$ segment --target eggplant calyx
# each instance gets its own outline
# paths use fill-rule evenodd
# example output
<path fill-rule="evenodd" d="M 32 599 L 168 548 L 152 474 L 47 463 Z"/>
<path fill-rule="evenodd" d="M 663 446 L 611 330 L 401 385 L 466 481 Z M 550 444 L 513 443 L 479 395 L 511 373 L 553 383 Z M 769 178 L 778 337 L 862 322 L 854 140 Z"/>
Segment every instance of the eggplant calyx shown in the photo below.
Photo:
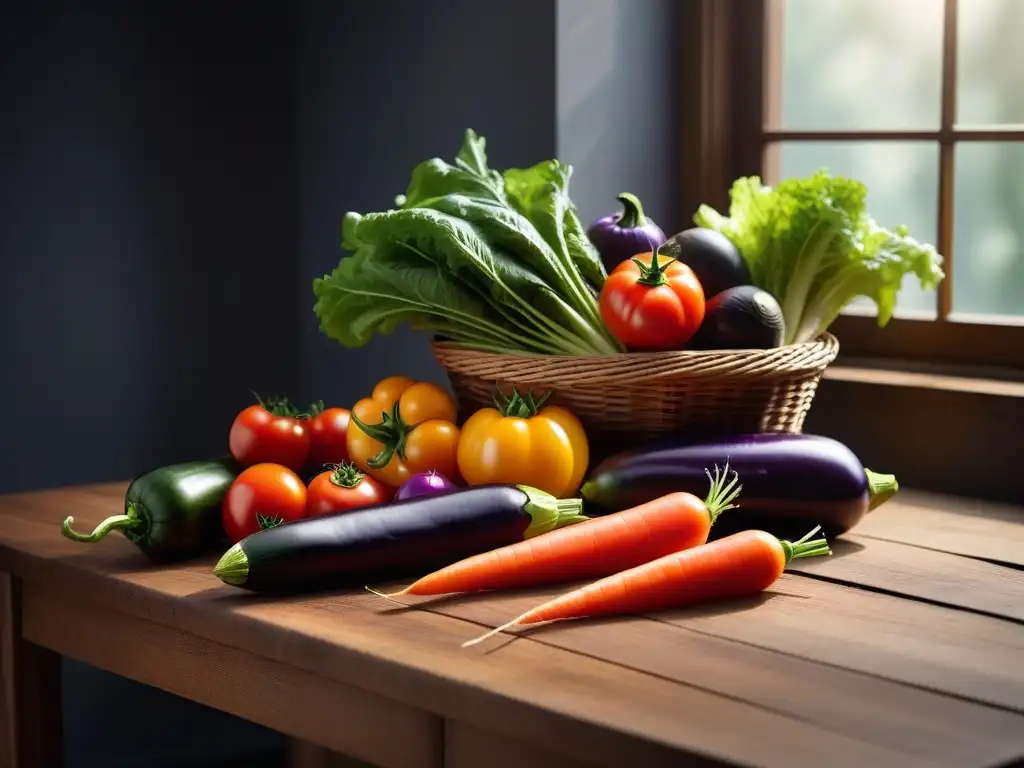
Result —
<path fill-rule="evenodd" d="M 343 488 L 354 488 L 360 483 L 365 475 L 352 462 L 341 462 L 333 466 L 329 480 L 333 485 Z"/>
<path fill-rule="evenodd" d="M 868 511 L 874 510 L 898 492 L 899 486 L 895 475 L 878 473 L 865 469 L 868 486 Z"/>
<path fill-rule="evenodd" d="M 632 229 L 646 226 L 648 222 L 644 213 L 642 204 L 637 196 L 628 192 L 623 192 L 616 196 L 618 200 L 623 204 L 623 212 L 616 222 L 617 226 L 623 229 Z"/>
<path fill-rule="evenodd" d="M 523 510 L 532 520 L 522 536 L 525 540 L 552 530 L 591 519 L 582 514 L 582 499 L 558 499 L 546 492 L 531 486 L 520 485 L 516 487 L 528 496 Z"/>
<path fill-rule="evenodd" d="M 247 581 L 249 570 L 248 558 L 240 543 L 235 543 L 220 559 L 214 569 L 214 575 L 226 584 L 234 586 L 241 586 Z"/>
<path fill-rule="evenodd" d="M 709 514 L 711 526 L 713 525 L 721 513 L 737 506 L 734 502 L 742 490 L 742 485 L 739 485 L 739 477 L 737 472 L 733 469 L 731 481 L 729 477 L 730 469 L 727 461 L 723 470 L 715 464 L 713 476 L 710 470 L 704 469 L 711 484 L 704 502 Z"/>
<path fill-rule="evenodd" d="M 662 263 L 659 258 L 660 247 L 652 250 L 650 265 L 635 256 L 632 260 L 639 268 L 641 275 L 637 280 L 637 284 L 653 287 L 661 286 L 667 283 L 666 273 L 667 267 L 678 260 L 673 257 Z"/>

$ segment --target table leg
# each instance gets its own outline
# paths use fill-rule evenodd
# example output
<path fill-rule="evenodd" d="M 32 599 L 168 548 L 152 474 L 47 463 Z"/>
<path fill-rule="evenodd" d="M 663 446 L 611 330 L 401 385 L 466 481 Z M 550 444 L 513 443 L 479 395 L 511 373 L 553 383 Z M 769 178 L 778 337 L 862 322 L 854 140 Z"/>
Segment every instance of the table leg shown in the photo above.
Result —
<path fill-rule="evenodd" d="M 60 768 L 63 762 L 62 721 L 61 660 L 59 655 L 23 639 L 21 635 L 22 596 L 20 580 L 0 571 L 0 681 L 3 695 L 0 699 L 0 768 Z"/>

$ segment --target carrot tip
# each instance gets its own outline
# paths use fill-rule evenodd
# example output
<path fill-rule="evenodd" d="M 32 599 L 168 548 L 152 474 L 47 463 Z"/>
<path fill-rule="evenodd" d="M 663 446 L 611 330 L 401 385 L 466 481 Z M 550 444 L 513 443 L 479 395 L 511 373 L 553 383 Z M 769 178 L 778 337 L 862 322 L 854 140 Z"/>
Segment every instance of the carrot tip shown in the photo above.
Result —
<path fill-rule="evenodd" d="M 395 598 L 407 595 L 407 588 L 393 593 L 384 593 L 367 586 L 363 587 L 369 592 L 375 595 L 404 606 L 406 605 Z"/>
<path fill-rule="evenodd" d="M 464 648 L 478 644 L 509 629 L 519 626 L 520 619 L 518 618 L 493 629 L 471 640 L 462 643 L 461 647 Z"/>

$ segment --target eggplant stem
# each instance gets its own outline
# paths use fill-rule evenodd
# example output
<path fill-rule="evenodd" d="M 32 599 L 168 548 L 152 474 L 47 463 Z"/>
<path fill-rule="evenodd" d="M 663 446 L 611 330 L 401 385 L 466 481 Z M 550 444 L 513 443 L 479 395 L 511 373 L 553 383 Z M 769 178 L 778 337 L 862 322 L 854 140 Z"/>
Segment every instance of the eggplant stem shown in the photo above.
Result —
<path fill-rule="evenodd" d="M 645 226 L 648 223 L 642 205 L 638 197 L 631 193 L 623 192 L 616 196 L 623 205 L 623 212 L 616 223 L 620 228 L 627 229 L 631 229 Z"/>

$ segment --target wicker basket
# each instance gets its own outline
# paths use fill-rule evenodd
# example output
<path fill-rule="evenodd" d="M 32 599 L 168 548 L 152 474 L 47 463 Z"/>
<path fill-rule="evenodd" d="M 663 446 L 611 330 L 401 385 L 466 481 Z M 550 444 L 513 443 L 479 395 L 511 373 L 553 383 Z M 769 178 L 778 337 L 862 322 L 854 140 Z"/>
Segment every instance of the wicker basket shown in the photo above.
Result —
<path fill-rule="evenodd" d="M 492 403 L 496 387 L 508 393 L 513 386 L 524 392 L 552 392 L 551 401 L 571 409 L 586 427 L 591 442 L 612 450 L 628 447 L 650 439 L 684 431 L 800 433 L 824 369 L 836 358 L 840 344 L 827 332 L 814 341 L 767 350 L 687 351 L 591 356 L 500 355 L 466 349 L 454 343 L 434 339 L 433 353 L 447 373 L 464 415 Z"/>

